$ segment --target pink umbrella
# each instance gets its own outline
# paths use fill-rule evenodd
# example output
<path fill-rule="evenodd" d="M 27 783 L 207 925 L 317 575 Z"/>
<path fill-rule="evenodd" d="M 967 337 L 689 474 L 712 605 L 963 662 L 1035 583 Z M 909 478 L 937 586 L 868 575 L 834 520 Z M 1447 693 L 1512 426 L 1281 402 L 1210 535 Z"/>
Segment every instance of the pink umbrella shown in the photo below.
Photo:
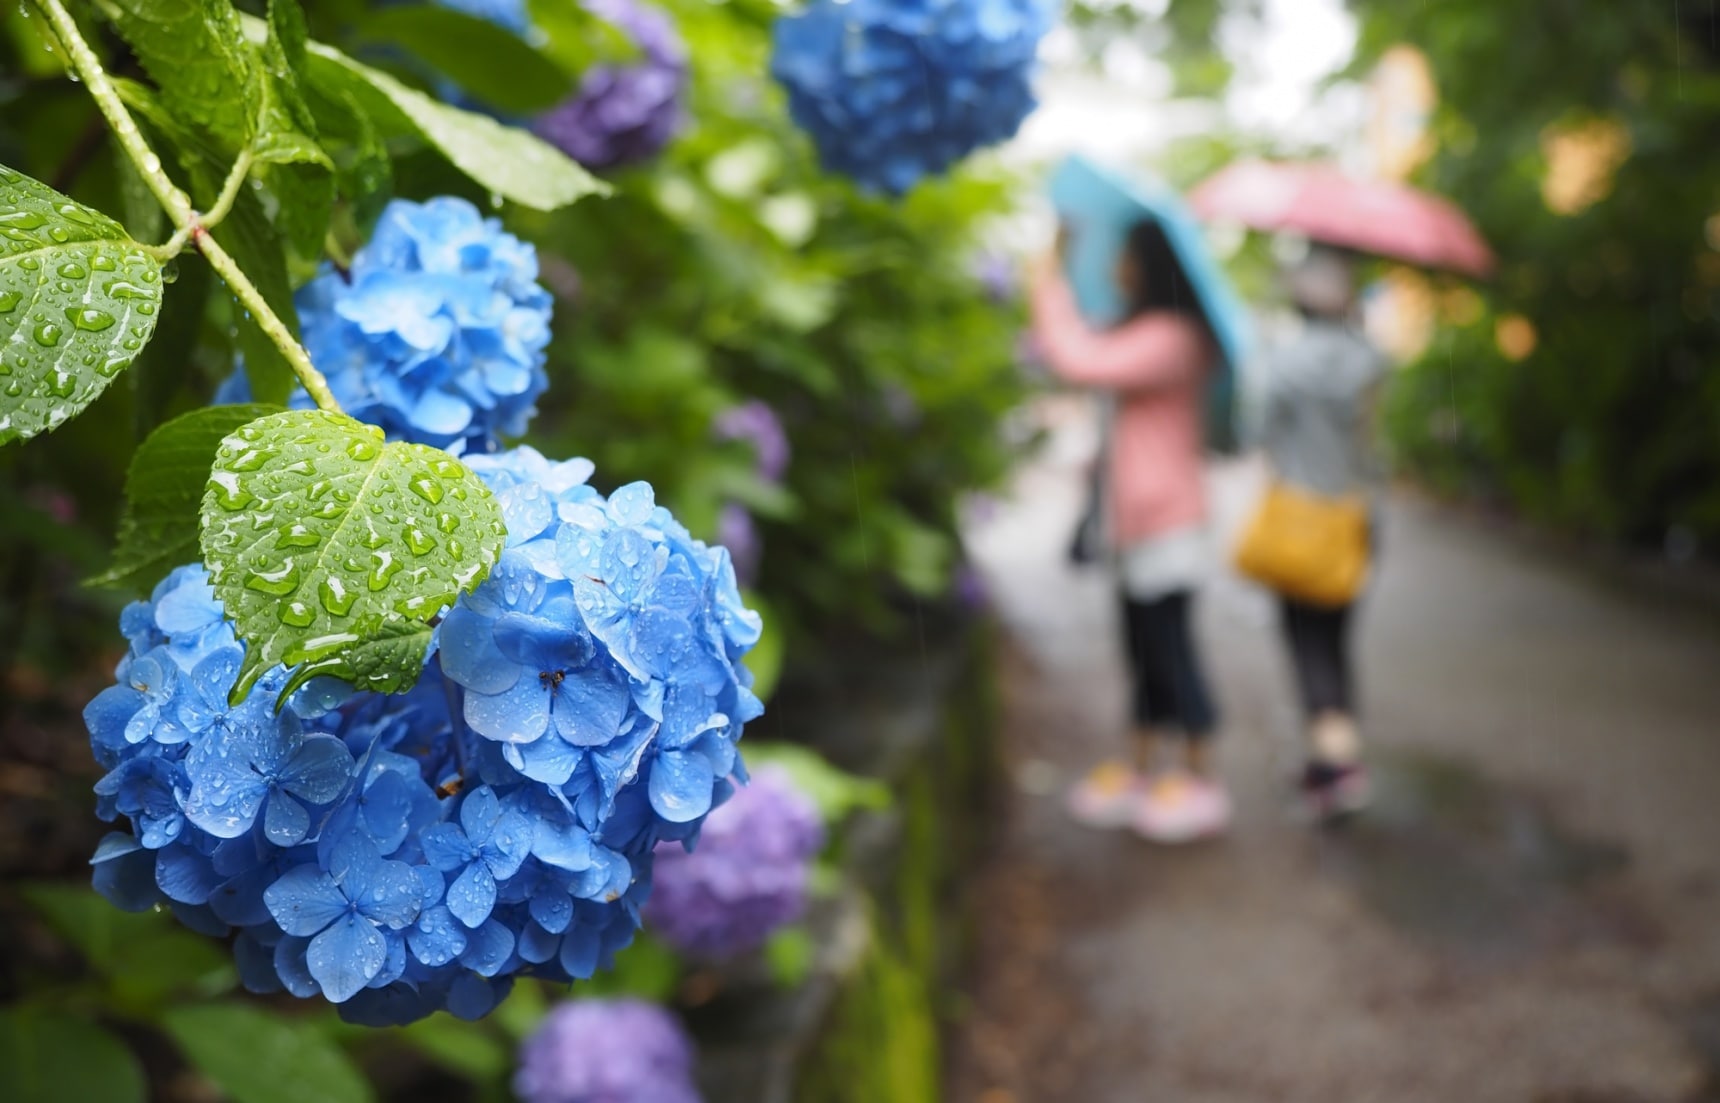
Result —
<path fill-rule="evenodd" d="M 1191 208 L 1206 221 L 1231 220 L 1260 231 L 1295 231 L 1315 240 L 1425 267 L 1447 269 L 1478 277 L 1489 275 L 1495 263 L 1490 249 L 1467 217 L 1447 200 L 1403 185 L 1355 178 L 1330 165 L 1241 161 L 1228 166 L 1196 187 L 1190 195 Z"/>

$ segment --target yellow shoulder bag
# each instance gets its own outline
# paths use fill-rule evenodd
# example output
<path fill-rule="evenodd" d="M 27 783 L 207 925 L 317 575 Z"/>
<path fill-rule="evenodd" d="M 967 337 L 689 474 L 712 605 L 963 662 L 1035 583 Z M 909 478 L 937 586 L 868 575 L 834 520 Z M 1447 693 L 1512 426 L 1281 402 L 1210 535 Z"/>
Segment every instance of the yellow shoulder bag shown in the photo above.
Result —
<path fill-rule="evenodd" d="M 1242 574 L 1287 597 L 1321 606 L 1341 606 L 1353 601 L 1365 585 L 1370 567 L 1368 512 L 1364 501 L 1358 497 L 1331 498 L 1301 490 L 1274 478 L 1244 533 L 1235 551 L 1235 565 Z"/>

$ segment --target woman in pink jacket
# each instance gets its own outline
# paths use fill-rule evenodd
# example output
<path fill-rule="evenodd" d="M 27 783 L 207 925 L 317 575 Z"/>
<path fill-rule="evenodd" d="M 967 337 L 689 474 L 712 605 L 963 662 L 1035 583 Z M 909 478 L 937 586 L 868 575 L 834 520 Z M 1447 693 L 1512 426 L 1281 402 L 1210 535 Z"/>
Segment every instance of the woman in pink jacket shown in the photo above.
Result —
<path fill-rule="evenodd" d="M 1101 763 L 1070 792 L 1071 813 L 1092 826 L 1130 826 L 1154 841 L 1178 842 L 1223 832 L 1231 817 L 1229 796 L 1213 770 L 1207 744 L 1217 721 L 1190 628 L 1192 597 L 1208 563 L 1204 472 L 1203 410 L 1206 376 L 1218 352 L 1192 289 L 1158 223 L 1146 220 L 1132 227 L 1115 276 L 1127 309 L 1121 323 L 1096 331 L 1083 322 L 1057 259 L 1049 257 L 1036 271 L 1031 300 L 1034 330 L 1042 356 L 1063 379 L 1106 392 L 1110 407 L 1104 454 L 1100 457 L 1101 523 L 1118 572 L 1131 686 L 1133 760 Z"/>

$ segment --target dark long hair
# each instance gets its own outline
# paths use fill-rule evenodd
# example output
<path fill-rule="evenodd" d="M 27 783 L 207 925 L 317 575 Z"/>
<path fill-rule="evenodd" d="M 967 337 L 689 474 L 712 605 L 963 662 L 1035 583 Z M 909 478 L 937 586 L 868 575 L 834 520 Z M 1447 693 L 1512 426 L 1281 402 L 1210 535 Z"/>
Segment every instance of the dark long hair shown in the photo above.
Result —
<path fill-rule="evenodd" d="M 1183 314 L 1210 334 L 1210 328 L 1200 308 L 1197 296 L 1161 225 L 1154 219 L 1143 219 L 1130 226 L 1124 246 L 1136 269 L 1137 281 L 1125 306 L 1124 322 L 1149 311 L 1166 310 Z"/>

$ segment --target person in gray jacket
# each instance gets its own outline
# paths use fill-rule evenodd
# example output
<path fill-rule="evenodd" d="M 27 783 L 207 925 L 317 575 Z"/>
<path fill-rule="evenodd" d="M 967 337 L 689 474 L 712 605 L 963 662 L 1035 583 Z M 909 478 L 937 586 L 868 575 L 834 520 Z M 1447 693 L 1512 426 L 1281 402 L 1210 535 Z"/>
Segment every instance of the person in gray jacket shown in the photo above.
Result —
<path fill-rule="evenodd" d="M 1359 331 L 1351 258 L 1337 251 L 1317 246 L 1286 272 L 1286 285 L 1302 322 L 1295 335 L 1259 361 L 1251 378 L 1258 439 L 1275 476 L 1300 490 L 1326 497 L 1371 496 L 1379 477 L 1371 425 L 1373 397 L 1384 374 L 1384 359 Z M 1317 818 L 1328 819 L 1359 809 L 1368 800 L 1368 778 L 1362 763 L 1349 644 L 1354 605 L 1317 606 L 1280 595 L 1280 618 L 1308 725 L 1309 757 L 1301 779 L 1302 790 Z"/>

